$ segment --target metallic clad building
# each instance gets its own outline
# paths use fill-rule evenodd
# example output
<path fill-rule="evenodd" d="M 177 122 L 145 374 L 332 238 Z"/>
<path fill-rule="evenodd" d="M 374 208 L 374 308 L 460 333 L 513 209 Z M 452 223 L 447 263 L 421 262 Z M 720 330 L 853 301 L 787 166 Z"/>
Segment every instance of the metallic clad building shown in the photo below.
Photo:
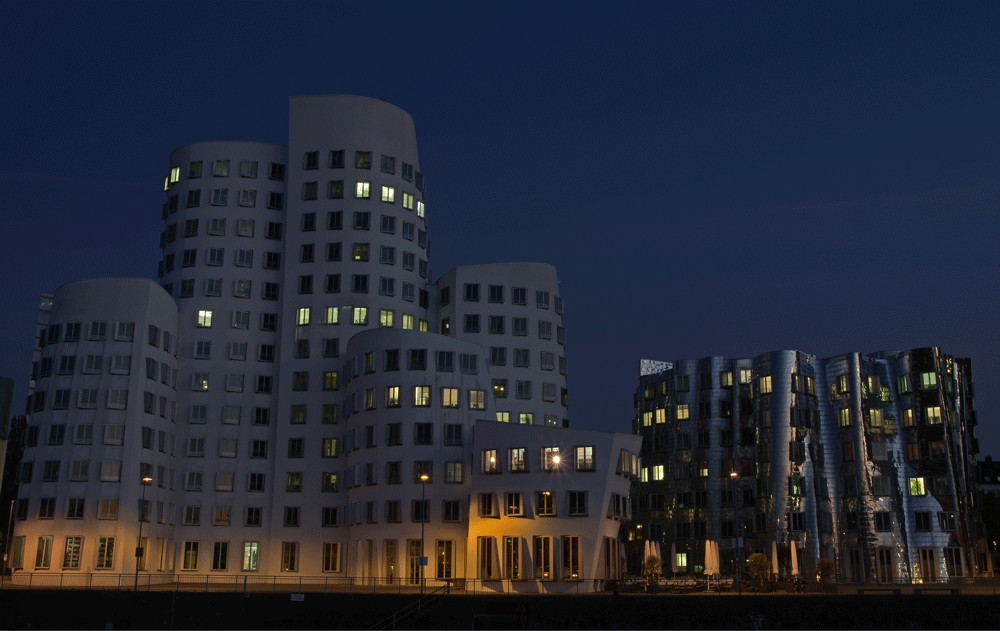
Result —
<path fill-rule="evenodd" d="M 634 493 L 636 524 L 632 537 L 659 540 L 662 550 L 672 550 L 679 572 L 702 571 L 706 539 L 719 543 L 722 573 L 733 571 L 740 536 L 746 553 L 759 552 L 780 557 L 781 574 L 790 573 L 790 545 L 795 545 L 799 572 L 814 577 L 818 558 L 830 559 L 839 575 L 852 580 L 935 580 L 974 575 L 990 570 L 979 515 L 975 471 L 976 438 L 970 361 L 945 355 L 934 347 L 900 352 L 851 353 L 825 359 L 797 351 L 776 351 L 745 359 L 710 358 L 672 362 L 641 361 L 633 432 L 644 437 L 642 479 Z"/>

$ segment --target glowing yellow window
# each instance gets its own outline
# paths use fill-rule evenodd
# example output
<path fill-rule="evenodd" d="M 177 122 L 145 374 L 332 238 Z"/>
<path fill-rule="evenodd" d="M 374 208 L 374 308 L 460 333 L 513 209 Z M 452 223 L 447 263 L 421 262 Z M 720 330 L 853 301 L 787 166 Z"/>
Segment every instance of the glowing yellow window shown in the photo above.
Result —
<path fill-rule="evenodd" d="M 661 424 L 666 422 L 666 408 L 657 408 L 655 411 L 655 423 Z"/>
<path fill-rule="evenodd" d="M 388 186 L 381 186 L 381 201 L 387 203 L 394 203 L 395 195 L 395 188 Z"/>
<path fill-rule="evenodd" d="M 926 408 L 926 422 L 929 424 L 939 424 L 942 422 L 941 417 L 941 410 L 940 406 L 931 406 Z"/>
<path fill-rule="evenodd" d="M 771 375 L 759 377 L 759 392 L 762 394 L 768 394 L 772 392 L 772 384 Z"/>
<path fill-rule="evenodd" d="M 685 420 L 689 419 L 689 406 L 686 404 L 678 404 L 676 407 L 676 416 L 677 420 Z"/>
<path fill-rule="evenodd" d="M 366 199 L 370 198 L 370 182 L 357 181 L 356 184 L 356 198 L 361 199 Z"/>
<path fill-rule="evenodd" d="M 298 308 L 296 315 L 296 324 L 300 326 L 309 325 L 310 323 L 310 319 L 311 309 L 308 307 Z"/>

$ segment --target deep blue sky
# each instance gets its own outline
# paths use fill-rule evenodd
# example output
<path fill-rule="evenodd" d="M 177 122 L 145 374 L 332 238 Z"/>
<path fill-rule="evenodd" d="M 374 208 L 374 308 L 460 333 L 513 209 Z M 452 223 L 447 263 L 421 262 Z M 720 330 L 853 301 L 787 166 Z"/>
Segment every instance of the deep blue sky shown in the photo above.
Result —
<path fill-rule="evenodd" d="M 16 412 L 23 406 L 38 293 L 87 276 L 155 276 L 163 180 L 170 150 L 188 142 L 216 140 L 286 141 L 288 96 L 347 92 L 383 98 L 409 111 L 416 122 L 422 169 L 426 173 L 435 277 L 458 264 L 527 260 L 556 264 L 567 309 L 572 424 L 628 432 L 638 360 L 750 355 L 789 347 L 821 355 L 938 345 L 950 354 L 973 358 L 983 452 L 1000 456 L 1000 305 L 1000 156 L 1000 6 L 995 3 L 674 3 L 660 8 L 617 2 L 569 12 L 531 4 L 339 3 L 21 3 L 5 6 L 0 51 L 4 60 L 0 168 L 4 310 L 0 315 L 0 374 L 18 380 Z"/>

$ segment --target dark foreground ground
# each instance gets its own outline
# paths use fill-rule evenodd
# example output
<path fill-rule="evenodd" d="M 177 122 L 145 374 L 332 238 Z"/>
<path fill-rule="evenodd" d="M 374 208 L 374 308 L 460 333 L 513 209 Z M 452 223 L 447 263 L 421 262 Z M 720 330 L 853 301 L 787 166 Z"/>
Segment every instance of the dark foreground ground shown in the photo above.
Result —
<path fill-rule="evenodd" d="M 1000 628 L 1000 596 L 947 595 L 752 595 L 622 595 L 538 596 L 447 596 L 401 624 L 398 628 L 631 629 L 959 629 Z M 0 628 L 51 629 L 367 629 L 416 600 L 415 596 L 382 595 L 306 594 L 301 602 L 292 601 L 289 594 L 223 594 L 154 592 L 135 594 L 112 591 L 0 591 Z"/>

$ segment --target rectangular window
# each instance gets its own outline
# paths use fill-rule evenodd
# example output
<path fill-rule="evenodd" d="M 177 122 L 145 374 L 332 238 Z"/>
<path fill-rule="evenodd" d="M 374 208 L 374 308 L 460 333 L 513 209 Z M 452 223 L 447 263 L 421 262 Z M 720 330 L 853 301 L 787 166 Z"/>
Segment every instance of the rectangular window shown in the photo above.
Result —
<path fill-rule="evenodd" d="M 568 511 L 570 516 L 584 516 L 588 514 L 587 505 L 587 491 L 568 491 Z"/>
<path fill-rule="evenodd" d="M 98 544 L 97 558 L 95 564 L 95 569 L 112 569 L 114 561 L 115 537 L 98 537 Z"/>

